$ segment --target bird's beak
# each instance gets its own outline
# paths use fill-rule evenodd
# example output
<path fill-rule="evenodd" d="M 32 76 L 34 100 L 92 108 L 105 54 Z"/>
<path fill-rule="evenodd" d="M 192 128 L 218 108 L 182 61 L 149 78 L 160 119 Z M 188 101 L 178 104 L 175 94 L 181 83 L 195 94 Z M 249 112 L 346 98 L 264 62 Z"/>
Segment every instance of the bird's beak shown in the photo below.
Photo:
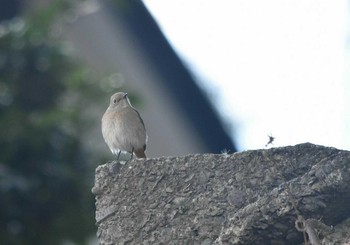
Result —
<path fill-rule="evenodd" d="M 128 94 L 126 92 L 124 95 L 124 98 L 126 98 Z"/>

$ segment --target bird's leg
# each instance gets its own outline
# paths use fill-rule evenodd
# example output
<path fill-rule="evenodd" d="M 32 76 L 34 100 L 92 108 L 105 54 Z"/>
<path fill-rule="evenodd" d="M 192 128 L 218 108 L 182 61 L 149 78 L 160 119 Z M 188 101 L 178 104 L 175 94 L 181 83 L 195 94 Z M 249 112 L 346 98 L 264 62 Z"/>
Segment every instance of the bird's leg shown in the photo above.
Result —
<path fill-rule="evenodd" d="M 117 160 L 118 162 L 121 152 L 121 151 L 120 149 L 117 155 Z"/>
<path fill-rule="evenodd" d="M 134 150 L 134 147 L 132 147 L 131 155 L 130 162 L 133 158 Z"/>

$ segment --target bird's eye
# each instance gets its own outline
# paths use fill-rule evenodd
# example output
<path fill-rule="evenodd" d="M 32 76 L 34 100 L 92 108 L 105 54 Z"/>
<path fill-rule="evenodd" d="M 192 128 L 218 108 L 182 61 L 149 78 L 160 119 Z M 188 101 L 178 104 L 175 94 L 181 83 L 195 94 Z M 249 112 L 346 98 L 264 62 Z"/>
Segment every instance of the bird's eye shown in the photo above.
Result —
<path fill-rule="evenodd" d="M 116 98 L 115 100 L 114 98 L 113 103 L 116 104 L 117 102 Z"/>

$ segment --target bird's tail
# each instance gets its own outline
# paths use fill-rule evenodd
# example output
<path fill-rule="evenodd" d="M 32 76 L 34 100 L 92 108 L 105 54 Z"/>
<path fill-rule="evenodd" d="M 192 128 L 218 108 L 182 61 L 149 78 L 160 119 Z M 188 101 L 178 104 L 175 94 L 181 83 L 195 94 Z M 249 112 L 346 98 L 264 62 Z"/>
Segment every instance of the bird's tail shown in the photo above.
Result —
<path fill-rule="evenodd" d="M 147 158 L 144 150 L 142 149 L 136 149 L 138 150 L 134 150 L 134 152 L 137 158 Z"/>

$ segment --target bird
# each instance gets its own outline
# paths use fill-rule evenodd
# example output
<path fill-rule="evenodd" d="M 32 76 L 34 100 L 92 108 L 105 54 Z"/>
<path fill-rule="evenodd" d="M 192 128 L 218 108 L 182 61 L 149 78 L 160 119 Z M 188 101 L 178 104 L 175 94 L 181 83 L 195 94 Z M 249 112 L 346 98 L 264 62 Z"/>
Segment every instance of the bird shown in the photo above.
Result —
<path fill-rule="evenodd" d="M 139 113 L 131 104 L 128 97 L 128 94 L 124 92 L 119 92 L 112 95 L 110 99 L 110 103 L 102 118 L 102 134 L 105 141 L 113 154 L 116 155 L 118 161 L 121 152 L 127 152 L 131 154 L 130 160 L 132 160 L 134 153 L 137 158 L 146 158 L 145 150 L 148 136 L 147 135 L 144 123 Z"/>
<path fill-rule="evenodd" d="M 270 134 L 267 136 L 269 137 L 269 141 L 266 143 L 265 147 L 266 147 L 271 144 L 272 145 L 275 139 L 275 137 L 274 137 Z"/>

